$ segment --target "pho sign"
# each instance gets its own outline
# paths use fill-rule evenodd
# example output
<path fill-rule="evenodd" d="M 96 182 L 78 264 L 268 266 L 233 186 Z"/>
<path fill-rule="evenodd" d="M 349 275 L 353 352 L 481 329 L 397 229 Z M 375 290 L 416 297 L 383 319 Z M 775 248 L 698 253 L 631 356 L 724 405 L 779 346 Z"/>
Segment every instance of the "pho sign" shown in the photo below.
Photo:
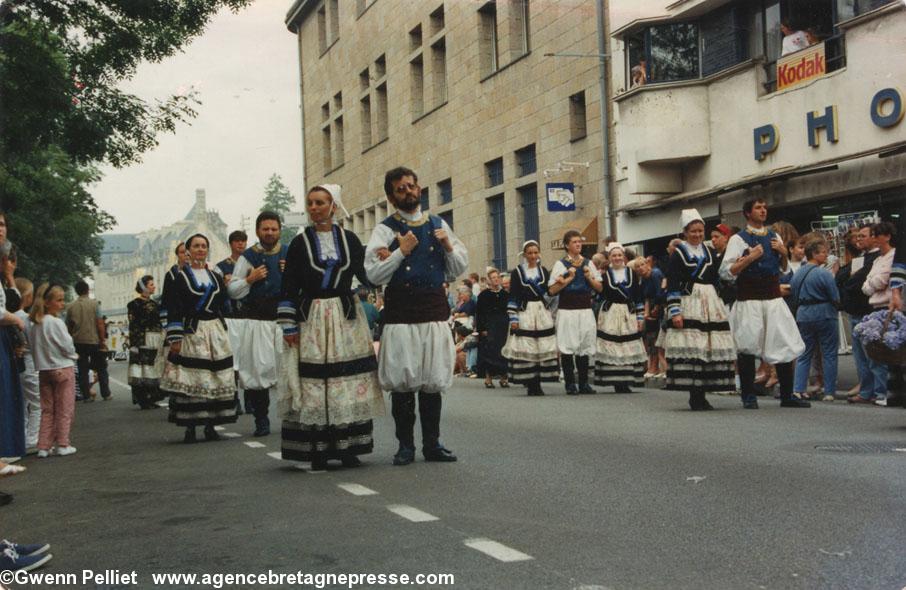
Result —
<path fill-rule="evenodd" d="M 776 64 L 777 90 L 783 90 L 822 76 L 826 74 L 825 43 L 820 43 L 786 56 L 778 60 Z"/>

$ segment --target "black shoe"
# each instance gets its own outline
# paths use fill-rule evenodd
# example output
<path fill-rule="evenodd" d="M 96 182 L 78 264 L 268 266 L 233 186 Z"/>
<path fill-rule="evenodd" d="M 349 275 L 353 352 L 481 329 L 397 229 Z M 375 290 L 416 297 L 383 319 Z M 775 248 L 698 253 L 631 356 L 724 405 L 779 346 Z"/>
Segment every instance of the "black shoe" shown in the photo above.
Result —
<path fill-rule="evenodd" d="M 0 493 L 0 506 L 3 506 L 8 504 L 12 502 L 13 500 L 13 495 L 7 493 L 1 492 Z"/>
<path fill-rule="evenodd" d="M 598 392 L 588 384 L 584 384 L 579 386 L 579 393 L 582 394 L 586 395 L 595 394 Z"/>
<path fill-rule="evenodd" d="M 415 448 L 400 446 L 393 458 L 393 465 L 398 466 L 404 466 L 413 463 L 415 458 Z"/>
<path fill-rule="evenodd" d="M 196 432 L 194 427 L 190 427 L 186 429 L 183 442 L 187 444 L 196 443 L 197 441 Z"/>
<path fill-rule="evenodd" d="M 627 385 L 618 385 L 614 387 L 616 393 L 622 394 L 626 394 L 633 393 L 632 389 Z"/>
<path fill-rule="evenodd" d="M 747 401 L 743 400 L 743 405 L 744 409 L 748 409 L 750 410 L 755 409 L 759 409 L 759 407 L 757 399 L 752 399 Z"/>
<path fill-rule="evenodd" d="M 215 429 L 213 425 L 207 425 L 204 429 L 204 436 L 206 441 L 214 441 L 221 440 L 220 436 Z"/>
<path fill-rule="evenodd" d="M 317 457 L 311 461 L 310 472 L 323 472 L 327 470 L 327 459 L 323 457 Z"/>
<path fill-rule="evenodd" d="M 782 399 L 780 403 L 780 407 L 803 408 L 808 408 L 812 406 L 809 401 L 804 400 L 793 397 L 786 399 Z"/>
<path fill-rule="evenodd" d="M 423 455 L 426 462 L 453 462 L 457 461 L 457 457 L 449 450 L 438 443 L 438 445 L 431 449 L 423 449 Z"/>
<path fill-rule="evenodd" d="M 705 411 L 710 411 L 715 409 L 707 400 L 707 399 L 702 398 L 701 403 L 701 409 Z"/>
<path fill-rule="evenodd" d="M 257 427 L 253 433 L 253 437 L 262 437 L 267 436 L 271 434 L 271 432 L 268 426 L 260 426 L 262 427 Z"/>
<path fill-rule="evenodd" d="M 348 468 L 353 468 L 361 466 L 362 464 L 361 460 L 357 456 L 353 455 L 344 455 L 341 459 L 342 466 Z"/>
<path fill-rule="evenodd" d="M 579 393 L 578 387 L 574 384 L 567 384 L 566 387 L 566 394 L 569 395 L 578 395 Z"/>

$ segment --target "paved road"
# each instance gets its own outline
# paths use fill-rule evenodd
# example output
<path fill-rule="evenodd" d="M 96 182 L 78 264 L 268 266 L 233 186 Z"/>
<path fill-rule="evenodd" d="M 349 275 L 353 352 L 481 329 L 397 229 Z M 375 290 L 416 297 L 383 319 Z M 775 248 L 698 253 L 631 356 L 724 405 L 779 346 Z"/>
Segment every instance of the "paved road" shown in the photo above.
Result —
<path fill-rule="evenodd" d="M 114 385 L 115 401 L 78 405 L 73 443 L 80 449 L 74 457 L 24 460 L 28 474 L 3 480 L 1 489 L 15 494 L 15 502 L 2 509 L 2 536 L 24 541 L 45 540 L 53 544 L 54 559 L 43 573 L 69 573 L 84 569 L 138 571 L 139 588 L 151 588 L 151 572 L 263 572 L 455 574 L 455 588 L 484 589 L 873 588 L 898 590 L 906 586 L 906 451 L 906 420 L 905 410 L 818 403 L 810 410 L 783 409 L 767 398 L 758 412 L 744 411 L 736 398 L 713 397 L 716 413 L 689 413 L 682 395 L 650 389 L 631 395 L 525 397 L 519 388 L 485 390 L 478 381 L 460 379 L 445 400 L 443 439 L 462 458 L 457 464 L 416 464 L 403 468 L 389 465 L 395 447 L 390 416 L 377 421 L 377 446 L 363 468 L 312 474 L 268 455 L 279 452 L 279 435 L 253 440 L 250 416 L 223 431 L 239 435 L 220 442 L 183 446 L 181 429 L 166 423 L 166 410 L 140 411 L 131 406 L 126 388 Z M 848 452 L 825 449 L 857 444 L 886 448 L 887 452 Z M 488 554 L 472 547 L 477 539 L 493 542 Z M 117 363 L 112 375 L 125 380 L 124 363 Z"/>

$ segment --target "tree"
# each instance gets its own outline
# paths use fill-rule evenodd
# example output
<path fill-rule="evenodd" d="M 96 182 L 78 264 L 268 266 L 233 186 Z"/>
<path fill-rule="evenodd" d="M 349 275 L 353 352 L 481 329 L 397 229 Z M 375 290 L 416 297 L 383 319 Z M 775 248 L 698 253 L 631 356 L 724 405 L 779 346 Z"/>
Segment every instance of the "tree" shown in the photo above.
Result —
<path fill-rule="evenodd" d="M 265 194 L 262 206 L 260 211 L 271 211 L 279 214 L 282 219 L 285 220 L 296 200 L 278 174 L 274 173 L 270 178 L 265 188 Z M 281 235 L 281 243 L 289 244 L 296 233 L 297 227 L 284 226 Z"/>
<path fill-rule="evenodd" d="M 99 209 L 90 194 L 90 184 L 99 180 L 97 165 L 104 162 L 120 167 L 139 162 L 143 153 L 155 147 L 159 133 L 174 132 L 180 123 L 191 121 L 200 102 L 192 90 L 149 102 L 118 89 L 118 84 L 133 77 L 140 62 L 157 62 L 175 53 L 200 33 L 222 6 L 237 11 L 252 0 L 159 0 L 153 1 L 93 0 L 1 0 L 0 9 L 0 209 L 5 210 L 10 222 L 10 238 L 19 246 L 22 274 L 37 279 L 52 278 L 59 281 L 88 273 L 88 261 L 98 262 L 101 244 L 98 234 L 111 228 L 115 220 Z"/>

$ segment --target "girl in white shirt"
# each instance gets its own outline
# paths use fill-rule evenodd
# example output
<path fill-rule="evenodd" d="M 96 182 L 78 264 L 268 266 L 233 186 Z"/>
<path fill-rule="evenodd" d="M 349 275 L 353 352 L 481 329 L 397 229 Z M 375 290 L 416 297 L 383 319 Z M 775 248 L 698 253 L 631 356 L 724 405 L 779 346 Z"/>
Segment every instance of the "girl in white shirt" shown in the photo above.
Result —
<path fill-rule="evenodd" d="M 38 458 L 44 458 L 50 455 L 56 442 L 56 454 L 62 456 L 74 454 L 77 449 L 70 444 L 70 429 L 74 417 L 75 395 L 75 361 L 78 357 L 71 337 L 63 320 L 58 317 L 65 305 L 63 288 L 58 285 L 49 285 L 45 283 L 39 287 L 29 316 L 28 337 L 36 369 L 38 371 L 41 403 L 41 418 L 38 442 Z"/>

